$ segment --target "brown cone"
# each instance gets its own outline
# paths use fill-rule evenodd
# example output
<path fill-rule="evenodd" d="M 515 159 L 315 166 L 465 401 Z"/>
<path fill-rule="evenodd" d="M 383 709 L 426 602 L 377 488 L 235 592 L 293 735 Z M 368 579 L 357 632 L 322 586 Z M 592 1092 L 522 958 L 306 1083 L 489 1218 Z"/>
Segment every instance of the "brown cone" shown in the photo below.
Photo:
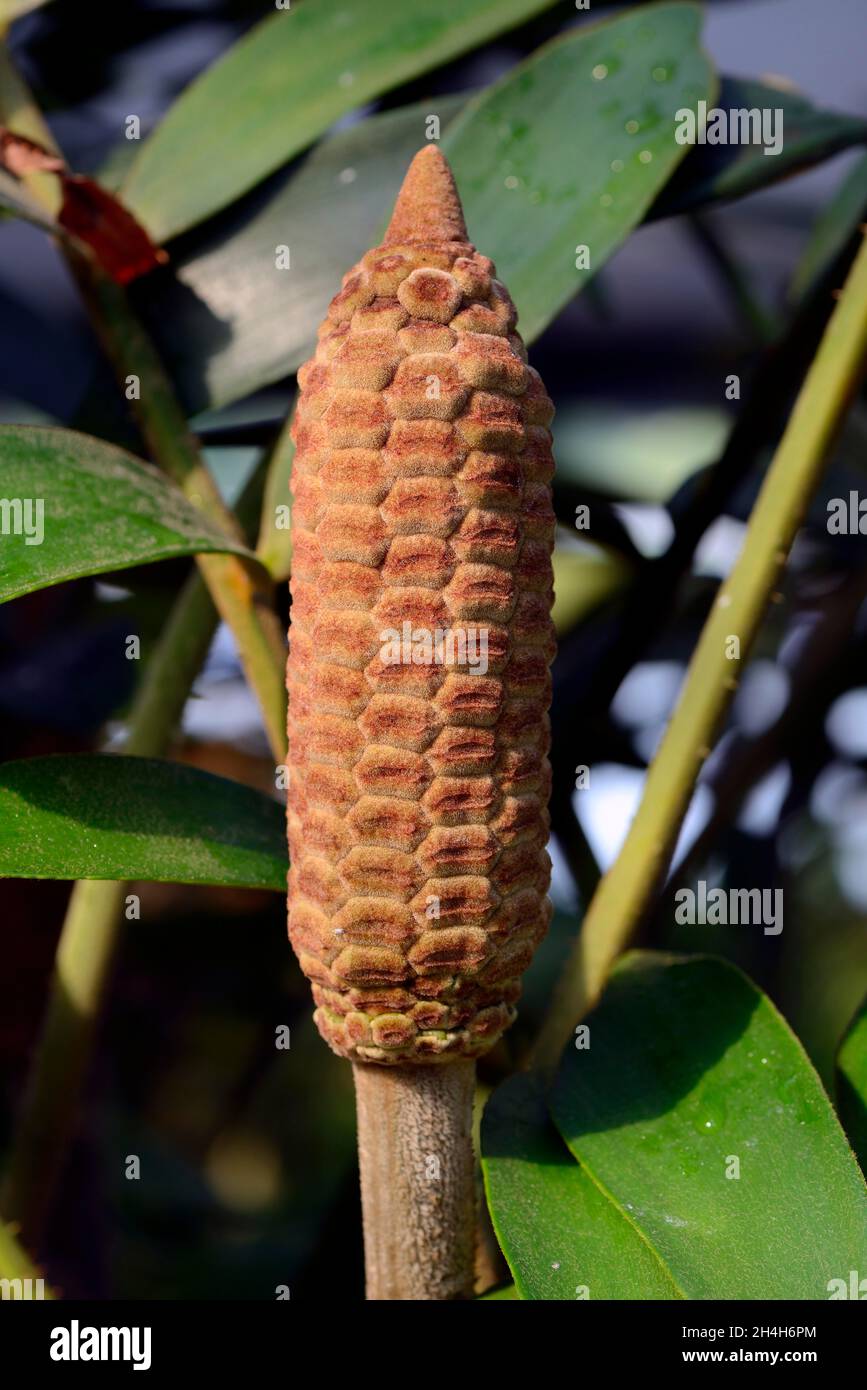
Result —
<path fill-rule="evenodd" d="M 422 242 L 438 243 L 462 242 L 471 248 L 456 184 L 447 161 L 436 145 L 430 144 L 420 150 L 412 160 L 395 203 L 394 211 L 383 241 L 384 247 L 399 243 L 412 244 Z"/>
<path fill-rule="evenodd" d="M 318 1029 L 337 1053 L 363 1062 L 433 1062 L 478 1055 L 491 1047 L 513 1018 L 521 976 L 547 927 L 550 662 L 555 649 L 552 623 L 551 403 L 515 331 L 515 310 L 490 261 L 470 245 L 451 171 L 437 147 L 428 145 L 411 163 L 384 242 L 347 274 L 320 330 L 317 352 L 301 371 L 292 485 L 293 567 L 289 666 L 289 932 L 300 963 L 313 984 Z"/>

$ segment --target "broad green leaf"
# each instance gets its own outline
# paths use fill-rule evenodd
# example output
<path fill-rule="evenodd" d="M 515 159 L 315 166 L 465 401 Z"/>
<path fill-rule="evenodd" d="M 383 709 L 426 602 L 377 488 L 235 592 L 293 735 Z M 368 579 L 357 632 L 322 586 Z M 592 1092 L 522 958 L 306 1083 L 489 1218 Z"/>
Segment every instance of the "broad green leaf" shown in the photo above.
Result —
<path fill-rule="evenodd" d="M 425 119 L 433 109 L 444 123 L 463 105 L 464 97 L 441 97 L 369 119 L 322 142 L 300 168 L 187 239 L 174 278 L 155 276 L 141 292 L 141 307 L 182 392 L 189 413 L 225 404 L 294 372 L 314 349 L 317 329 L 346 272 L 378 239 L 384 211 L 391 207 L 413 154 L 425 143 Z M 275 247 L 290 245 L 291 269 L 277 269 Z"/>
<path fill-rule="evenodd" d="M 553 556 L 555 600 L 552 615 L 558 633 L 563 634 L 569 631 L 604 602 L 622 589 L 629 580 L 633 572 L 631 566 L 614 550 L 586 541 L 571 538 L 555 547 Z"/>
<path fill-rule="evenodd" d="M 804 96 L 752 79 L 724 77 L 715 106 L 718 110 L 782 111 L 782 147 L 777 154 L 765 154 L 762 144 L 727 143 L 716 145 L 696 145 L 651 210 L 651 217 L 656 218 L 691 212 L 714 202 L 745 196 L 817 163 L 853 145 L 867 141 L 866 119 L 815 108 Z"/>
<path fill-rule="evenodd" d="M 566 1049 L 550 1096 L 553 1119 L 570 1150 L 648 1241 L 686 1296 L 703 1299 L 828 1299 L 835 1279 L 848 1280 L 850 1269 L 867 1270 L 867 1188 L 827 1097 L 803 1049 L 768 999 L 736 968 L 718 959 L 633 953 L 616 968 L 600 1005 L 589 1017 L 590 1045 L 587 1050 Z"/>
<path fill-rule="evenodd" d="M 609 1299 L 674 1300 L 682 1295 L 644 1239 L 566 1150 L 549 1120 L 539 1077 L 519 1073 L 498 1087 L 486 1104 L 481 1129 L 482 1165 L 487 1198 L 495 1231 L 521 1298 L 539 1300 Z"/>
<path fill-rule="evenodd" d="M 284 817 L 281 805 L 249 787 L 185 766 L 161 760 L 115 755 L 44 756 L 0 764 L 0 877 L 51 879 L 124 879 L 286 890 L 287 857 Z"/>
<path fill-rule="evenodd" d="M 521 331 L 530 342 L 628 235 L 686 150 L 673 141 L 675 109 L 713 94 L 713 79 L 698 45 L 699 12 L 690 4 L 666 3 L 599 25 L 585 26 L 548 45 L 468 104 L 466 97 L 441 97 L 369 119 L 322 142 L 300 169 L 192 237 L 182 249 L 176 276 L 152 277 L 141 305 L 191 412 L 226 403 L 293 372 L 311 353 L 317 328 L 346 271 L 378 240 L 411 158 L 427 137 L 426 118 L 434 111 L 444 127 L 443 147 L 454 166 L 472 240 L 496 263 L 522 314 Z M 577 271 L 575 247 L 581 243 L 593 247 L 589 269 Z M 276 268 L 275 247 L 290 246 L 290 269 Z M 574 158 L 563 158 L 564 131 L 575 130 Z M 668 80 L 657 81 L 663 59 Z"/>
<path fill-rule="evenodd" d="M 687 151 L 675 141 L 676 111 L 713 98 L 717 84 L 700 45 L 701 11 L 693 4 L 663 3 L 643 6 L 612 20 L 576 29 L 551 42 L 470 102 L 445 133 L 442 146 L 452 165 L 465 208 L 470 235 L 480 250 L 491 257 L 518 307 L 522 335 L 532 341 L 620 245 L 642 217 Z M 590 266 L 584 267 L 580 247 L 589 248 Z"/>
<path fill-rule="evenodd" d="M 123 199 L 159 243 L 166 240 L 232 202 L 311 143 L 344 114 L 548 8 L 551 0 L 379 0 L 318 0 L 293 6 L 262 21 L 184 92 L 143 147 L 122 186 Z"/>
<path fill-rule="evenodd" d="M 0 431 L 0 602 L 74 578 L 146 564 L 172 557 L 207 552 L 249 553 L 222 534 L 158 471 L 114 446 L 70 430 L 27 426 L 1 426 Z"/>
<path fill-rule="evenodd" d="M 791 284 L 791 297 L 796 300 L 801 298 L 832 264 L 863 221 L 867 207 L 867 156 L 863 156 L 853 167 L 833 197 L 824 207 L 817 218 Z"/>
<path fill-rule="evenodd" d="M 666 504 L 686 480 L 718 458 L 731 428 L 731 419 L 722 409 L 684 406 L 665 409 L 630 410 L 601 403 L 590 402 L 558 411 L 553 427 L 558 482 L 570 483 L 621 500 Z"/>
<path fill-rule="evenodd" d="M 865 1001 L 850 1024 L 840 1046 L 837 1057 L 836 1086 L 840 1117 L 863 1170 L 867 1173 L 867 1001 Z"/>

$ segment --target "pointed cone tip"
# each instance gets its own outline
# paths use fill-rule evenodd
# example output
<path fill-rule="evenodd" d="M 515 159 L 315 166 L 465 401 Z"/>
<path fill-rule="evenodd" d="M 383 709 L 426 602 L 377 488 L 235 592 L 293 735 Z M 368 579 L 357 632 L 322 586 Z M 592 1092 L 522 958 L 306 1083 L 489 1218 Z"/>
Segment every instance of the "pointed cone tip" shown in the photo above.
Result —
<path fill-rule="evenodd" d="M 469 244 L 469 238 L 455 181 L 447 160 L 436 145 L 430 144 L 420 149 L 411 162 L 396 201 L 393 214 L 382 245 L 412 242 L 463 242 Z"/>

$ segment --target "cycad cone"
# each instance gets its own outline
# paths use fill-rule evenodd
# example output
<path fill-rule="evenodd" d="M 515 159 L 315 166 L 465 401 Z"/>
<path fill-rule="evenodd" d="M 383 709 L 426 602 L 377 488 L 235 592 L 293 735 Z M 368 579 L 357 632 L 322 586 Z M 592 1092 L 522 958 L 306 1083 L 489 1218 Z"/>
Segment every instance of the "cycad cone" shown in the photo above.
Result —
<path fill-rule="evenodd" d="M 356 1061 L 436 1063 L 486 1052 L 513 1019 L 522 975 L 547 927 L 550 663 L 554 655 L 550 420 L 554 409 L 515 329 L 516 311 L 492 264 L 470 244 L 454 182 L 443 155 L 432 144 L 414 156 L 384 241 L 347 274 L 320 330 L 316 355 L 301 369 L 293 478 L 293 572 L 289 666 L 289 934 L 300 963 L 312 983 L 318 1028 L 333 1050 Z M 394 661 L 392 634 L 412 634 L 403 659 Z"/>

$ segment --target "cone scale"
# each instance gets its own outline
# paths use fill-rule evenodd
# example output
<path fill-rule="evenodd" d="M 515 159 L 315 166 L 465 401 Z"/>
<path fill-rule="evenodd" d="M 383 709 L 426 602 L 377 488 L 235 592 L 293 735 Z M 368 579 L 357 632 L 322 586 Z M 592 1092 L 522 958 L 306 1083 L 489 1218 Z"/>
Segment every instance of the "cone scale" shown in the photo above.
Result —
<path fill-rule="evenodd" d="M 347 274 L 320 330 L 315 356 L 300 370 L 292 482 L 293 572 L 289 662 L 289 935 L 302 968 L 312 984 L 318 1030 L 335 1052 L 358 1063 L 425 1066 L 475 1058 L 492 1047 L 514 1017 L 522 975 L 547 927 L 550 663 L 555 649 L 552 604 L 551 403 L 515 330 L 515 309 L 491 262 L 470 244 L 452 174 L 437 147 L 420 150 L 409 168 L 384 241 Z"/>

